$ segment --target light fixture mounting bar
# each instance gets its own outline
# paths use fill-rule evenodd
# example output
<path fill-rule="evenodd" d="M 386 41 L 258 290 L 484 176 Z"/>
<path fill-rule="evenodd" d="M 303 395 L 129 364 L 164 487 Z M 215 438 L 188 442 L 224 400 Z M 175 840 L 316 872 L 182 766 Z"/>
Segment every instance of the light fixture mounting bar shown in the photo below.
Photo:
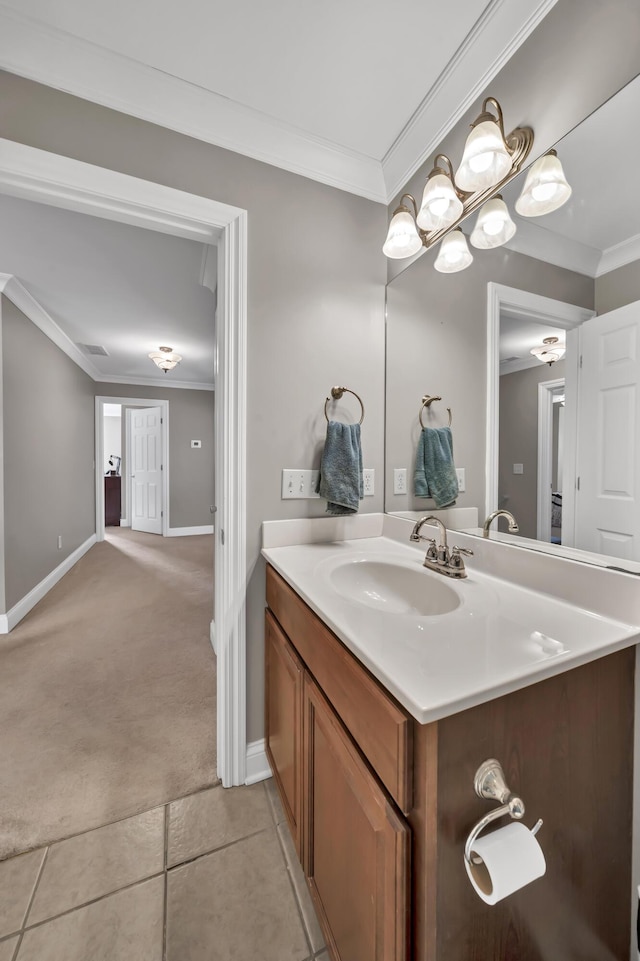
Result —
<path fill-rule="evenodd" d="M 518 175 L 533 146 L 534 136 L 533 130 L 529 126 L 515 129 L 505 137 L 505 142 L 512 159 L 512 165 L 510 171 L 502 180 L 481 192 L 471 193 L 462 192 L 456 186 L 456 192 L 461 198 L 463 205 L 463 212 L 453 223 L 437 231 L 427 232 L 417 228 L 424 247 L 429 249 L 441 240 L 443 236 L 456 228 L 471 214 L 496 194 L 514 178 Z M 406 196 L 411 197 L 415 207 L 415 199 L 406 193 L 401 200 Z M 441 154 L 437 157 L 447 156 Z"/>

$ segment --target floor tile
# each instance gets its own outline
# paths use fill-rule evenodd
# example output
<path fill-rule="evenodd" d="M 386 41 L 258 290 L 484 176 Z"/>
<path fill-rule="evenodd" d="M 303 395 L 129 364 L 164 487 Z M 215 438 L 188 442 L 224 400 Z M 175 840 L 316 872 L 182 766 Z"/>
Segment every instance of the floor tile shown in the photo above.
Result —
<path fill-rule="evenodd" d="M 163 871 L 164 865 L 164 808 L 160 807 L 153 810 L 55 844 L 51 847 L 28 919 L 28 925 L 44 920 Z"/>
<path fill-rule="evenodd" d="M 16 961 L 135 961 L 162 961 L 164 880 L 160 877 L 139 884 L 26 931 Z"/>
<path fill-rule="evenodd" d="M 271 807 L 274 820 L 277 825 L 286 821 L 286 816 L 276 786 L 274 778 L 270 777 L 263 782 Z"/>
<path fill-rule="evenodd" d="M 275 828 L 261 833 L 170 871 L 168 877 L 167 938 L 167 961 L 248 961 L 257 957 L 262 961 L 303 961 L 310 954 Z"/>
<path fill-rule="evenodd" d="M 13 957 L 18 939 L 17 935 L 16 937 L 0 942 L 0 961 L 13 961 Z"/>
<path fill-rule="evenodd" d="M 34 888 L 45 853 L 45 849 L 40 849 L 0 862 L 0 937 L 14 933 L 21 928 Z"/>
<path fill-rule="evenodd" d="M 169 810 L 168 864 L 172 866 L 213 850 L 273 825 L 268 801 L 261 782 L 253 785 L 226 789 L 220 786 L 188 797 L 172 803 Z"/>
<path fill-rule="evenodd" d="M 287 823 L 278 826 L 278 833 L 284 849 L 286 860 L 294 886 L 306 930 L 313 952 L 321 951 L 325 947 L 325 943 L 302 868 L 299 861 Z"/>

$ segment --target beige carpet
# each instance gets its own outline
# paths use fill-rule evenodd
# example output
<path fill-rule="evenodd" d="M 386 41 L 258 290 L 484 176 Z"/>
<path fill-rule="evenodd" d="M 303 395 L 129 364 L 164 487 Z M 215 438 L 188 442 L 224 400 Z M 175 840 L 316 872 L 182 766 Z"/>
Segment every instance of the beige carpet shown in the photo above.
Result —
<path fill-rule="evenodd" d="M 213 604 L 213 536 L 166 538 L 111 527 L 105 542 L 95 545 L 11 633 L 0 638 L 0 859 L 144 810 L 216 782 L 215 693 L 215 658 L 208 638 Z"/>

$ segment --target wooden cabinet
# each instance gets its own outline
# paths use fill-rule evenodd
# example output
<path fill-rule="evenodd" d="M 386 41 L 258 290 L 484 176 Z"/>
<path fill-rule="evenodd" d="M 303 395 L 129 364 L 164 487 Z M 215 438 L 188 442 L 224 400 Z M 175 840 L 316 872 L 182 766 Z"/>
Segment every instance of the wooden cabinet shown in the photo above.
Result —
<path fill-rule="evenodd" d="M 274 775 L 333 961 L 542 961 L 577 957 L 590 961 L 624 961 L 629 957 L 630 927 L 634 687 L 635 648 L 629 648 L 426 725 L 416 723 L 274 570 L 267 568 L 266 711 L 267 748 Z M 525 824 L 544 818 L 539 838 L 547 863 L 546 876 L 494 906 L 487 906 L 470 887 L 463 864 L 463 847 L 469 831 L 493 806 L 475 795 L 472 781 L 478 765 L 491 756 L 501 760 L 509 784 L 526 802 Z"/>
<path fill-rule="evenodd" d="M 302 857 L 301 842 L 302 799 L 302 720 L 303 666 L 301 661 L 272 616 L 267 611 L 265 641 L 265 671 L 266 679 L 265 702 L 265 732 L 267 753 L 298 855 Z"/>
<path fill-rule="evenodd" d="M 120 526 L 121 518 L 121 476 L 117 475 L 106 475 L 104 479 L 105 509 L 105 526 Z"/>
<path fill-rule="evenodd" d="M 304 752 L 305 798 L 304 863 L 312 895 L 333 956 L 347 961 L 404 961 L 408 957 L 409 911 L 408 877 L 410 836 L 407 823 L 394 809 L 386 793 L 372 774 L 343 726 L 308 673 L 304 680 Z"/>

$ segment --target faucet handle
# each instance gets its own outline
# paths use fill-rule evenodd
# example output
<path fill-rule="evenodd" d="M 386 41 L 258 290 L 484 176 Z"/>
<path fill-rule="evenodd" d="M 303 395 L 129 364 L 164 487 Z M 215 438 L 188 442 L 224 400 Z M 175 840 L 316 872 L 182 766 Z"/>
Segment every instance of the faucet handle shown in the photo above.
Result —
<path fill-rule="evenodd" d="M 423 538 L 429 542 L 429 546 L 426 553 L 426 558 L 432 561 L 437 561 L 438 552 L 435 538 Z"/>
<path fill-rule="evenodd" d="M 474 556 L 474 551 L 470 549 L 454 546 L 452 549 L 452 555 L 454 554 L 458 555 L 462 554 L 466 556 Z"/>

